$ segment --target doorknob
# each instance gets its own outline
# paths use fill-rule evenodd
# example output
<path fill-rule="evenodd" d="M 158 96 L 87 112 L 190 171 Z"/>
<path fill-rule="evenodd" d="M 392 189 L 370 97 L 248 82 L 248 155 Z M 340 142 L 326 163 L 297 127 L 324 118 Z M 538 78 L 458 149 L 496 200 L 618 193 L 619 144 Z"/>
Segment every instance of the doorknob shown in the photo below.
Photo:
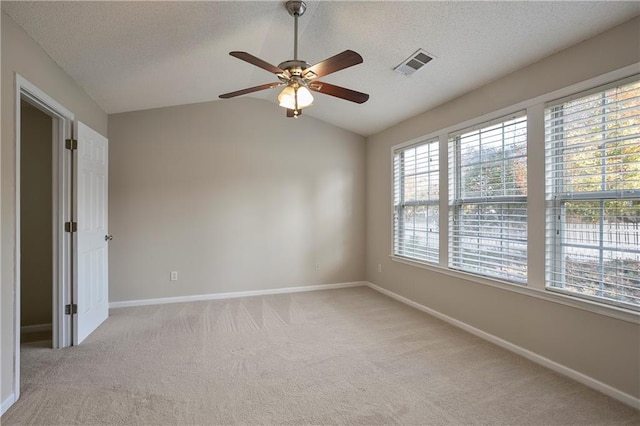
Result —
<path fill-rule="evenodd" d="M 113 236 L 111 235 L 105 235 L 105 241 L 109 241 L 113 240 Z"/>

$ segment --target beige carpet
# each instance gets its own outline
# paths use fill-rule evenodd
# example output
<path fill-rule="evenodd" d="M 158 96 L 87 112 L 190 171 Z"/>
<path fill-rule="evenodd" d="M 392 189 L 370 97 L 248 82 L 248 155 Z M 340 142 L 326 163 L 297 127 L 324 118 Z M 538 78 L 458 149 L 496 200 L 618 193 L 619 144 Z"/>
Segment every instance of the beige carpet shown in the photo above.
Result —
<path fill-rule="evenodd" d="M 640 414 L 632 408 L 365 287 L 357 288 L 111 310 L 111 317 L 80 346 L 63 350 L 48 349 L 44 343 L 25 345 L 22 354 L 22 398 L 1 418 L 2 424 L 138 424 L 161 425 L 188 424 L 522 424 L 640 424 Z"/>

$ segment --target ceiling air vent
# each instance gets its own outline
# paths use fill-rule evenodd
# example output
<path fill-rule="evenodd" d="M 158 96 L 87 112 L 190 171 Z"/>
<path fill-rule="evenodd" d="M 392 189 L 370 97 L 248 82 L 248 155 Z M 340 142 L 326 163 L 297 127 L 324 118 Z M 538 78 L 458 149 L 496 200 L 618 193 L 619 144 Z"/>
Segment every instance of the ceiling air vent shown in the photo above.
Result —
<path fill-rule="evenodd" d="M 433 59 L 433 56 L 429 54 L 425 51 L 419 48 L 417 51 L 404 61 L 396 67 L 394 69 L 395 71 L 407 76 L 411 75 Z"/>

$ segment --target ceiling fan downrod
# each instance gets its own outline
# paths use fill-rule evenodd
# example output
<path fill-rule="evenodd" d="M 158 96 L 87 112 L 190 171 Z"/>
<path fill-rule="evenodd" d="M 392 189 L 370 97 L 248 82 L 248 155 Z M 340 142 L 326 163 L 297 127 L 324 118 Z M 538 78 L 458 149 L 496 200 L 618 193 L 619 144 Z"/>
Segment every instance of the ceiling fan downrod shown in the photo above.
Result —
<path fill-rule="evenodd" d="M 306 5 L 303 1 L 299 0 L 290 0 L 286 2 L 286 8 L 289 14 L 294 17 L 294 61 L 298 61 L 298 18 L 303 15 L 306 10 Z"/>

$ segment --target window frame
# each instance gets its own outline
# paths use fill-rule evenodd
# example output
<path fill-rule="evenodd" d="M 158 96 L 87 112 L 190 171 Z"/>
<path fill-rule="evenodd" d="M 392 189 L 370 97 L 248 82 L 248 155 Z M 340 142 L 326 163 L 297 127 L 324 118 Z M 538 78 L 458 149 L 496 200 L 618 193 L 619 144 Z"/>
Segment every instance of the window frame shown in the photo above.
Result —
<path fill-rule="evenodd" d="M 433 199 L 428 196 L 426 200 L 405 201 L 405 187 L 404 183 L 406 178 L 404 158 L 407 152 L 412 149 L 416 149 L 416 162 L 415 167 L 418 168 L 417 155 L 418 157 L 417 149 L 421 147 L 428 147 L 427 151 L 431 151 L 430 145 L 437 144 L 438 158 L 437 168 L 433 171 L 429 165 L 426 170 L 420 174 L 428 175 L 427 176 L 437 171 L 439 175 L 442 166 L 439 139 L 435 138 L 425 139 L 402 146 L 393 150 L 392 161 L 392 196 L 393 200 L 392 205 L 393 212 L 392 217 L 393 224 L 392 229 L 392 255 L 412 260 L 418 262 L 424 262 L 432 265 L 439 264 L 439 247 L 435 254 L 436 260 L 431 257 L 425 248 L 426 258 L 413 257 L 401 251 L 398 246 L 403 243 L 406 239 L 397 237 L 398 231 L 403 230 L 404 226 L 398 225 L 404 216 L 400 212 L 407 207 L 425 207 L 427 208 L 435 206 L 440 207 L 441 190 L 439 189 L 437 198 Z M 412 176 L 418 176 L 419 172 L 416 170 Z M 441 236 L 438 230 L 438 244 Z M 396 162 L 397 155 L 399 158 L 399 166 Z M 396 167 L 399 167 L 400 171 L 396 173 Z M 429 239 L 427 230 L 427 239 L 427 247 Z M 438 174 L 438 181 L 442 180 Z M 400 183 L 395 180 L 401 178 Z M 398 203 L 395 202 L 398 197 Z M 415 226 L 413 230 L 415 234 Z M 399 193 L 396 193 L 397 188 Z"/>
<path fill-rule="evenodd" d="M 565 188 L 566 182 L 562 180 L 565 162 L 559 160 L 565 148 L 565 138 L 559 136 L 557 131 L 552 134 L 554 140 L 548 141 L 546 133 L 547 116 L 551 114 L 553 121 L 564 117 L 563 110 L 558 108 L 571 101 L 584 98 L 631 83 L 640 82 L 640 74 L 636 74 L 550 101 L 545 104 L 545 185 L 547 241 L 545 247 L 545 289 L 550 292 L 557 292 L 568 296 L 606 304 L 640 312 L 640 307 L 620 300 L 577 292 L 553 285 L 554 283 L 566 281 L 565 274 L 565 258 L 566 248 L 581 248 L 589 250 L 597 250 L 599 274 L 604 274 L 605 253 L 609 251 L 623 251 L 638 254 L 640 250 L 622 250 L 605 246 L 604 216 L 606 201 L 636 200 L 640 198 L 640 189 L 628 190 L 603 189 L 596 191 L 573 192 Z M 597 202 L 600 213 L 598 246 L 592 246 L 563 242 L 566 238 L 565 225 L 566 203 L 573 201 Z M 604 282 L 601 277 L 600 281 L 601 293 Z M 613 141 L 606 141 L 603 150 Z"/>
<path fill-rule="evenodd" d="M 462 188 L 462 144 L 461 137 L 477 131 L 482 131 L 498 125 L 502 125 L 503 138 L 501 140 L 504 148 L 504 133 L 505 123 L 524 119 L 526 133 L 528 121 L 527 112 L 524 110 L 474 125 L 448 134 L 448 152 L 451 156 L 451 160 L 448 164 L 448 181 L 450 185 L 448 212 L 450 223 L 448 235 L 449 245 L 447 264 L 450 269 L 462 271 L 475 275 L 499 280 L 525 286 L 528 280 L 527 267 L 527 260 L 525 256 L 524 278 L 508 277 L 503 274 L 492 274 L 487 271 L 483 273 L 466 269 L 458 252 L 451 248 L 457 246 L 454 242 L 461 238 L 460 234 L 456 232 L 456 227 L 453 223 L 462 223 L 463 209 L 467 205 L 484 206 L 494 204 L 524 204 L 527 212 L 528 204 L 528 195 L 509 195 L 465 197 Z M 527 151 L 528 140 L 525 132 L 525 154 L 507 159 L 502 158 L 503 167 L 510 160 L 517 158 L 527 158 Z M 479 133 L 479 142 L 482 147 L 482 135 Z M 478 230 L 478 239 L 482 238 L 481 230 Z M 527 245 L 528 231 L 523 244 Z M 516 241 L 512 239 L 505 238 L 504 242 Z M 482 161 L 474 164 L 483 165 Z"/>

